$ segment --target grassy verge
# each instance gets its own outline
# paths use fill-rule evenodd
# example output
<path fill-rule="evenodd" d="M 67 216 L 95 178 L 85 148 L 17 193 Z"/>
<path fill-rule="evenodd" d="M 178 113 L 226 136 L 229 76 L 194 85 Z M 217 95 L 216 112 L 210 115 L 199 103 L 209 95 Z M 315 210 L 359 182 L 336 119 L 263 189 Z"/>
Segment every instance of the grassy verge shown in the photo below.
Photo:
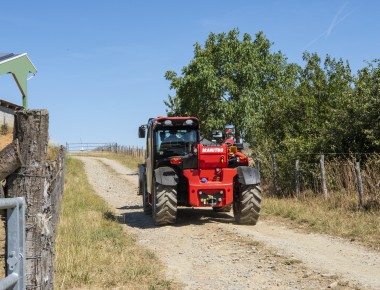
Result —
<path fill-rule="evenodd" d="M 106 203 L 96 195 L 87 180 L 82 163 L 72 158 L 68 158 L 67 162 L 65 182 L 65 190 L 61 206 L 61 213 L 56 242 L 56 256 L 55 267 L 56 271 L 55 282 L 56 289 L 171 289 L 176 287 L 172 283 L 164 278 L 163 267 L 153 253 L 138 246 L 132 236 L 124 232 L 121 225 L 115 220 Z"/>
<path fill-rule="evenodd" d="M 316 197 L 307 197 L 303 199 L 286 198 L 280 199 L 266 196 L 263 200 L 263 218 L 270 219 L 277 217 L 286 222 L 291 221 L 294 226 L 306 229 L 310 231 L 342 237 L 358 241 L 367 246 L 380 251 L 380 211 L 366 211 L 356 209 L 356 199 L 349 200 L 348 195 L 336 194 L 326 201 L 322 196 Z"/>

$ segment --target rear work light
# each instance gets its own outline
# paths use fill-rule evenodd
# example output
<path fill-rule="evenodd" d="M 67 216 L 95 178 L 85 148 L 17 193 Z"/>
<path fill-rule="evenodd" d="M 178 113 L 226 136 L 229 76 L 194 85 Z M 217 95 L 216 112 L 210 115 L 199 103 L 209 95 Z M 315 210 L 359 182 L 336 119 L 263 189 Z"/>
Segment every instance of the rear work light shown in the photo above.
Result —
<path fill-rule="evenodd" d="M 170 163 L 174 165 L 177 164 L 181 164 L 182 162 L 182 158 L 178 157 L 174 157 L 170 159 Z"/>

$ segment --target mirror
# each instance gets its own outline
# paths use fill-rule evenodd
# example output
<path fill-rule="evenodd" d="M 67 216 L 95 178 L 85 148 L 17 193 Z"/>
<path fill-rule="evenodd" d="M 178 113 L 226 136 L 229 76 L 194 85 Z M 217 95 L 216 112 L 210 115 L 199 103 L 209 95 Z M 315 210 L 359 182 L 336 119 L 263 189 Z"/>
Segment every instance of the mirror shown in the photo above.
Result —
<path fill-rule="evenodd" d="M 145 126 L 143 125 L 139 127 L 138 133 L 138 137 L 141 138 L 145 138 Z"/>
<path fill-rule="evenodd" d="M 219 130 L 213 130 L 212 133 L 212 137 L 216 139 L 222 138 L 223 136 L 221 131 Z"/>

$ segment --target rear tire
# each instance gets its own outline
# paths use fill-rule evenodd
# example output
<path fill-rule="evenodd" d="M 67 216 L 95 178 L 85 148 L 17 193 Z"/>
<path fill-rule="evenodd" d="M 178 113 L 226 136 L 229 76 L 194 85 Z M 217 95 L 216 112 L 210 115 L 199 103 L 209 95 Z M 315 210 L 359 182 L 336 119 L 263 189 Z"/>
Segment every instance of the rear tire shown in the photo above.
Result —
<path fill-rule="evenodd" d="M 143 183 L 140 179 L 139 181 L 139 184 L 138 191 L 137 195 L 143 195 L 143 189 L 144 191 L 143 187 Z"/>
<path fill-rule="evenodd" d="M 171 186 L 166 186 L 156 183 L 154 187 L 154 191 L 152 203 L 153 205 L 153 217 L 155 225 L 160 225 L 173 224 L 176 222 L 177 210 L 177 193 L 175 188 Z"/>
<path fill-rule="evenodd" d="M 255 225 L 259 218 L 261 207 L 261 188 L 257 185 L 245 185 L 239 184 L 236 188 L 234 194 L 233 210 L 236 223 L 243 224 Z"/>

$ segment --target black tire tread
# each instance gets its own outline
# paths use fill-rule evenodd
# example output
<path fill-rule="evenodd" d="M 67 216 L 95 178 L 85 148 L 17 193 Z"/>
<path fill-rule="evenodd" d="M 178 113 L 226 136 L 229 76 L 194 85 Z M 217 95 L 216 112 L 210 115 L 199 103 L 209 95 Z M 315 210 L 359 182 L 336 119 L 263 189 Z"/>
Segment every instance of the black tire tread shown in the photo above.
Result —
<path fill-rule="evenodd" d="M 244 224 L 255 225 L 259 219 L 261 207 L 261 188 L 257 185 L 241 185 L 240 191 L 239 196 L 240 194 L 240 201 L 238 201 L 240 204 L 234 208 L 234 213 L 236 221 L 240 224 Z"/>
<path fill-rule="evenodd" d="M 177 210 L 177 196 L 176 189 L 171 186 L 165 186 L 157 183 L 156 188 L 156 201 L 154 213 L 154 217 L 155 225 L 161 225 L 172 224 L 176 222 Z"/>
<path fill-rule="evenodd" d="M 146 215 L 151 215 L 152 213 L 152 206 L 153 205 L 149 204 L 149 197 L 147 191 L 146 193 L 146 189 L 144 189 L 143 196 L 142 195 L 143 199 L 143 210 Z"/>

